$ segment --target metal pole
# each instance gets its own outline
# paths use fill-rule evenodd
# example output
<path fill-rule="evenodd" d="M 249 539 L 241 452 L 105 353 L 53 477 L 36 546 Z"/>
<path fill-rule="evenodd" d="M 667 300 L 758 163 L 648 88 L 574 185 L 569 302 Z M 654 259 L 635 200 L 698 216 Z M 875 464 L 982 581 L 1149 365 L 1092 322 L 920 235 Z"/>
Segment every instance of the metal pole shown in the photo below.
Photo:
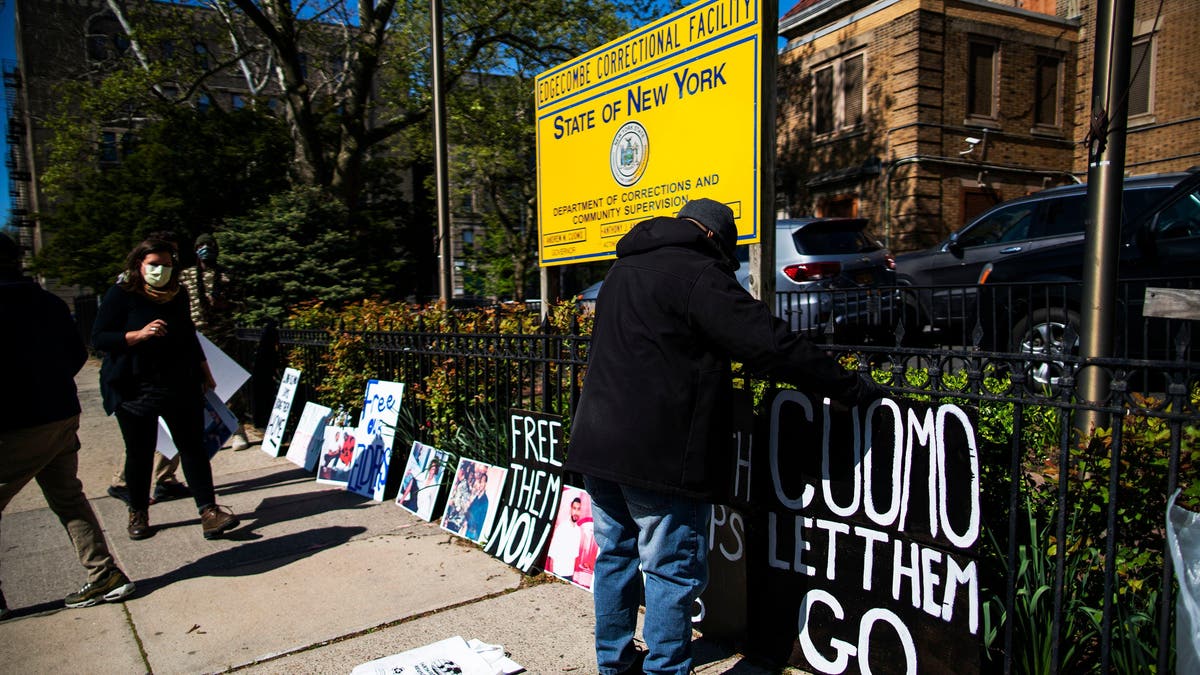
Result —
<path fill-rule="evenodd" d="M 1083 295 L 1081 309 L 1080 354 L 1085 359 L 1111 356 L 1113 347 L 1113 327 L 1122 216 L 1122 195 L 1126 140 L 1127 100 L 1125 95 L 1129 85 L 1129 68 L 1134 0 L 1101 0 L 1097 7 L 1096 43 L 1094 65 L 1090 143 L 1088 150 L 1088 218 L 1083 265 Z M 1080 373 L 1078 396 L 1083 402 L 1100 403 L 1107 399 L 1109 384 L 1102 370 L 1096 367 L 1085 367 Z M 1096 411 L 1081 411 L 1075 418 L 1075 429 L 1086 435 L 1098 428 L 1109 426 L 1105 416 Z"/>
<path fill-rule="evenodd" d="M 760 18 L 762 35 L 759 104 L 761 137 L 759 153 L 760 159 L 759 245 L 751 247 L 750 265 L 757 297 L 770 305 L 774 313 L 777 309 L 775 299 L 775 176 L 776 136 L 775 131 L 778 46 L 778 0 L 765 0 L 761 5 L 763 13 Z"/>
<path fill-rule="evenodd" d="M 453 263 L 451 242 L 448 169 L 444 89 L 444 56 L 442 36 L 442 0 L 431 0 L 431 38 L 435 166 L 438 233 L 439 295 L 441 301 L 448 304 L 453 294 Z"/>

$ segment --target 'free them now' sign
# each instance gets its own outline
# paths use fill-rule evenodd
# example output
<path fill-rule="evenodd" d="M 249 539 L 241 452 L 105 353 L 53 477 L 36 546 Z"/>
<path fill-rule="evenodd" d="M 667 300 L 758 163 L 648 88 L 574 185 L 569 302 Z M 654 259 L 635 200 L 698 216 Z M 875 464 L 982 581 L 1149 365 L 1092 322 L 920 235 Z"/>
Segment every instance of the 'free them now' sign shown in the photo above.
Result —
<path fill-rule="evenodd" d="M 761 8 L 757 0 L 710 0 L 696 3 L 540 75 L 536 79 L 538 190 L 541 265 L 559 265 L 614 257 L 615 242 L 637 222 L 656 216 L 674 216 L 687 201 L 703 197 L 723 202 L 733 208 L 741 243 L 758 242 L 758 220 L 761 71 Z"/>

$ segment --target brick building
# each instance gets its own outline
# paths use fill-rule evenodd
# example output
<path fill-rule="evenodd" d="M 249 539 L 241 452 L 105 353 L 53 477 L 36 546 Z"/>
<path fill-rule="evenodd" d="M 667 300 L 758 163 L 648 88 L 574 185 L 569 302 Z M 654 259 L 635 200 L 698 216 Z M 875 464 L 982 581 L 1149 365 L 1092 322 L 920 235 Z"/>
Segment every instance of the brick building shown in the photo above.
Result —
<path fill-rule="evenodd" d="M 930 246 L 994 203 L 1055 185 L 1086 179 L 1086 156 L 1081 144 L 1089 117 L 1095 5 L 1058 2 L 999 3 L 976 0 L 802 0 L 780 21 L 780 35 L 788 40 L 780 58 L 777 199 L 780 211 L 791 214 L 857 215 L 869 218 L 892 249 L 899 252 Z M 1200 50 L 1177 37 L 1200 27 L 1200 0 L 1164 0 L 1157 30 L 1153 30 L 1157 3 L 1140 0 L 1134 50 L 1152 55 L 1134 80 L 1130 102 L 1146 112 L 1131 116 L 1128 146 L 1128 172 L 1137 174 L 1183 169 L 1200 162 L 1200 117 L 1195 117 L 1200 87 L 1181 72 Z"/>

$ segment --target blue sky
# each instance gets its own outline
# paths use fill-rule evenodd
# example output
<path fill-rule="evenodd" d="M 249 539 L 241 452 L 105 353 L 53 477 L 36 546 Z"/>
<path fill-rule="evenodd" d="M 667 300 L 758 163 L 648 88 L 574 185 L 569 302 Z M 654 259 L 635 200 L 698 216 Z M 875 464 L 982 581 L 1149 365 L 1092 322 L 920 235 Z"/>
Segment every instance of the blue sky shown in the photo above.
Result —
<path fill-rule="evenodd" d="M 16 61 L 14 31 L 15 21 L 14 14 L 15 0 L 0 0 L 0 60 L 11 61 Z M 7 228 L 11 206 L 8 189 L 8 170 L 4 161 L 0 161 L 0 228 Z M 780 17 L 795 4 L 795 0 L 780 0 Z M 5 125 L 8 116 L 6 107 L 0 119 L 0 125 Z M 3 159 L 7 160 L 8 147 L 6 143 L 3 147 Z M 0 107 L 7 106 L 4 101 L 0 98 Z"/>
<path fill-rule="evenodd" d="M 0 60 L 9 61 L 16 61 L 16 56 L 14 34 L 14 12 L 15 0 L 0 0 L 3 6 L 0 10 Z M 10 203 L 8 188 L 8 171 L 5 161 L 0 161 L 0 227 L 6 227 L 9 219 Z M 0 103 L 3 114 L 0 118 L 0 126 L 6 125 L 7 115 L 6 103 Z M 7 161 L 7 144 L 3 144 L 3 159 Z"/>

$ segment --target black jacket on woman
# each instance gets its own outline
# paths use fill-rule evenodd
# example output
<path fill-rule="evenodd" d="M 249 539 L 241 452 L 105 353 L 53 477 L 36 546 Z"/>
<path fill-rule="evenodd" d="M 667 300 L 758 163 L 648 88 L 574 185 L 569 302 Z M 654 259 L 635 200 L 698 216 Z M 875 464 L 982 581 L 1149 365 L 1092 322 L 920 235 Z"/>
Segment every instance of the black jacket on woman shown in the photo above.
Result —
<path fill-rule="evenodd" d="M 849 403 L 879 395 L 877 386 L 842 368 L 833 358 L 789 330 L 786 323 L 771 315 L 768 305 L 750 296 L 732 275 L 737 265 L 692 221 L 661 217 L 637 223 L 616 245 L 618 259 L 606 277 L 599 295 L 584 386 L 573 421 L 566 466 L 573 471 L 629 485 L 711 501 L 724 493 L 732 460 L 732 399 L 731 359 L 743 363 L 750 371 L 792 383 L 803 390 Z"/>
<path fill-rule="evenodd" d="M 121 404 L 143 395 L 147 389 L 154 389 L 175 396 L 200 396 L 202 377 L 201 362 L 206 361 L 191 318 L 188 294 L 183 287 L 169 302 L 157 303 L 142 294 L 117 285 L 109 288 L 102 301 L 92 330 L 92 346 L 105 354 L 100 376 L 101 391 L 106 412 L 112 415 Z M 152 338 L 130 347 L 126 341 L 125 332 L 140 330 L 155 319 L 162 319 L 167 323 L 166 335 Z"/>

